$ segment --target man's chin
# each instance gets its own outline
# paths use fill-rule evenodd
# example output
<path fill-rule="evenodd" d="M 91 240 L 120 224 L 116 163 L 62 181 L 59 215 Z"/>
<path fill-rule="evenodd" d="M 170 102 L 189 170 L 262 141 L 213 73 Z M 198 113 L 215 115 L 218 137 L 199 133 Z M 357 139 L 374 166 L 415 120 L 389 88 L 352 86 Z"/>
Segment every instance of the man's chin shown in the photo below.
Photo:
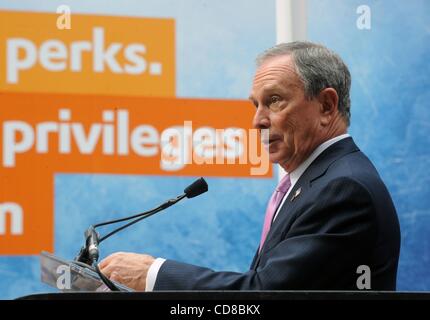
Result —
<path fill-rule="evenodd" d="M 269 153 L 269 161 L 274 164 L 281 164 L 286 161 L 285 160 L 283 161 L 282 157 L 281 157 L 277 154 L 273 153 Z"/>
<path fill-rule="evenodd" d="M 288 170 L 285 168 L 288 168 L 290 164 L 291 160 L 292 159 L 287 159 L 286 161 L 285 157 L 281 157 L 280 155 L 276 154 L 269 154 L 269 161 L 274 164 L 278 164 L 279 165 L 286 170 Z"/>

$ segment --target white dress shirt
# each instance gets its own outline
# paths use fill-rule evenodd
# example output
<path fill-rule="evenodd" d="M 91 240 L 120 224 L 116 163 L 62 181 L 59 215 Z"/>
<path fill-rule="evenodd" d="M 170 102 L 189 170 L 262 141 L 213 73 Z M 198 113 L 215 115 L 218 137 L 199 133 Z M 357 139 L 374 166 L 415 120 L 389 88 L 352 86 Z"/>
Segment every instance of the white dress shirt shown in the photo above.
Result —
<path fill-rule="evenodd" d="M 301 176 L 313 161 L 325 150 L 330 146 L 335 143 L 343 139 L 350 137 L 350 134 L 343 134 L 336 137 L 326 141 L 316 148 L 305 161 L 300 164 L 295 170 L 290 173 L 291 186 L 285 195 L 280 204 L 275 215 L 274 219 L 276 219 L 280 209 L 282 207 L 290 192 Z M 147 274 L 146 285 L 145 291 L 153 291 L 158 273 L 162 265 L 167 259 L 161 258 L 156 258 L 150 267 Z"/>

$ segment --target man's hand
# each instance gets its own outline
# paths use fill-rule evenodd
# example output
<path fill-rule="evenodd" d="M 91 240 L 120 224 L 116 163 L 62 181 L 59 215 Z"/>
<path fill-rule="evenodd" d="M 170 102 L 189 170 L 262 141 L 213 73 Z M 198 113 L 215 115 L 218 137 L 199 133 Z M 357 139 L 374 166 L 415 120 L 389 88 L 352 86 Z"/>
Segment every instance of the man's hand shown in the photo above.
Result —
<path fill-rule="evenodd" d="M 112 280 L 116 281 L 138 291 L 145 291 L 147 273 L 151 265 L 155 259 L 151 256 L 142 254 L 119 252 L 109 256 L 99 263 L 99 267 L 102 273 Z"/>

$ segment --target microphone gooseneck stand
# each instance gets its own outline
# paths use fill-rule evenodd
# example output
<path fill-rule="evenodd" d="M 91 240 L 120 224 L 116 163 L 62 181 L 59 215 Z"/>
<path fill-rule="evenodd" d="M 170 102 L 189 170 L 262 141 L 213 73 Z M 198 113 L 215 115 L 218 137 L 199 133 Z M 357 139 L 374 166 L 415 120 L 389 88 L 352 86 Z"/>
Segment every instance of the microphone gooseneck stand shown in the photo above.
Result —
<path fill-rule="evenodd" d="M 98 265 L 99 251 L 99 244 L 103 241 L 126 228 L 167 208 L 175 204 L 186 197 L 187 198 L 193 198 L 209 190 L 206 181 L 202 178 L 200 178 L 184 189 L 184 193 L 181 195 L 167 201 L 154 209 L 127 217 L 100 223 L 91 226 L 84 232 L 85 240 L 85 245 L 81 248 L 79 254 L 74 258 L 75 263 L 88 265 L 93 267 L 105 285 L 112 291 L 121 291 L 114 283 L 101 272 Z M 130 220 L 133 220 L 115 229 L 106 235 L 101 237 L 95 229 L 99 227 L 122 222 Z"/>

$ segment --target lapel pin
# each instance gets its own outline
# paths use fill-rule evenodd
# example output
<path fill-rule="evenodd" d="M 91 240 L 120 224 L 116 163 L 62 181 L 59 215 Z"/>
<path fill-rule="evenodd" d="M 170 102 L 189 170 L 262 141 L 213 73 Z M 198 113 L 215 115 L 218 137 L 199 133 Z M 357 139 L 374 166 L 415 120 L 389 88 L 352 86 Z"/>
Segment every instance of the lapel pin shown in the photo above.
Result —
<path fill-rule="evenodd" d="M 300 186 L 300 188 L 296 190 L 293 196 L 290 201 L 292 202 L 293 201 L 298 197 L 301 193 L 302 188 Z"/>

